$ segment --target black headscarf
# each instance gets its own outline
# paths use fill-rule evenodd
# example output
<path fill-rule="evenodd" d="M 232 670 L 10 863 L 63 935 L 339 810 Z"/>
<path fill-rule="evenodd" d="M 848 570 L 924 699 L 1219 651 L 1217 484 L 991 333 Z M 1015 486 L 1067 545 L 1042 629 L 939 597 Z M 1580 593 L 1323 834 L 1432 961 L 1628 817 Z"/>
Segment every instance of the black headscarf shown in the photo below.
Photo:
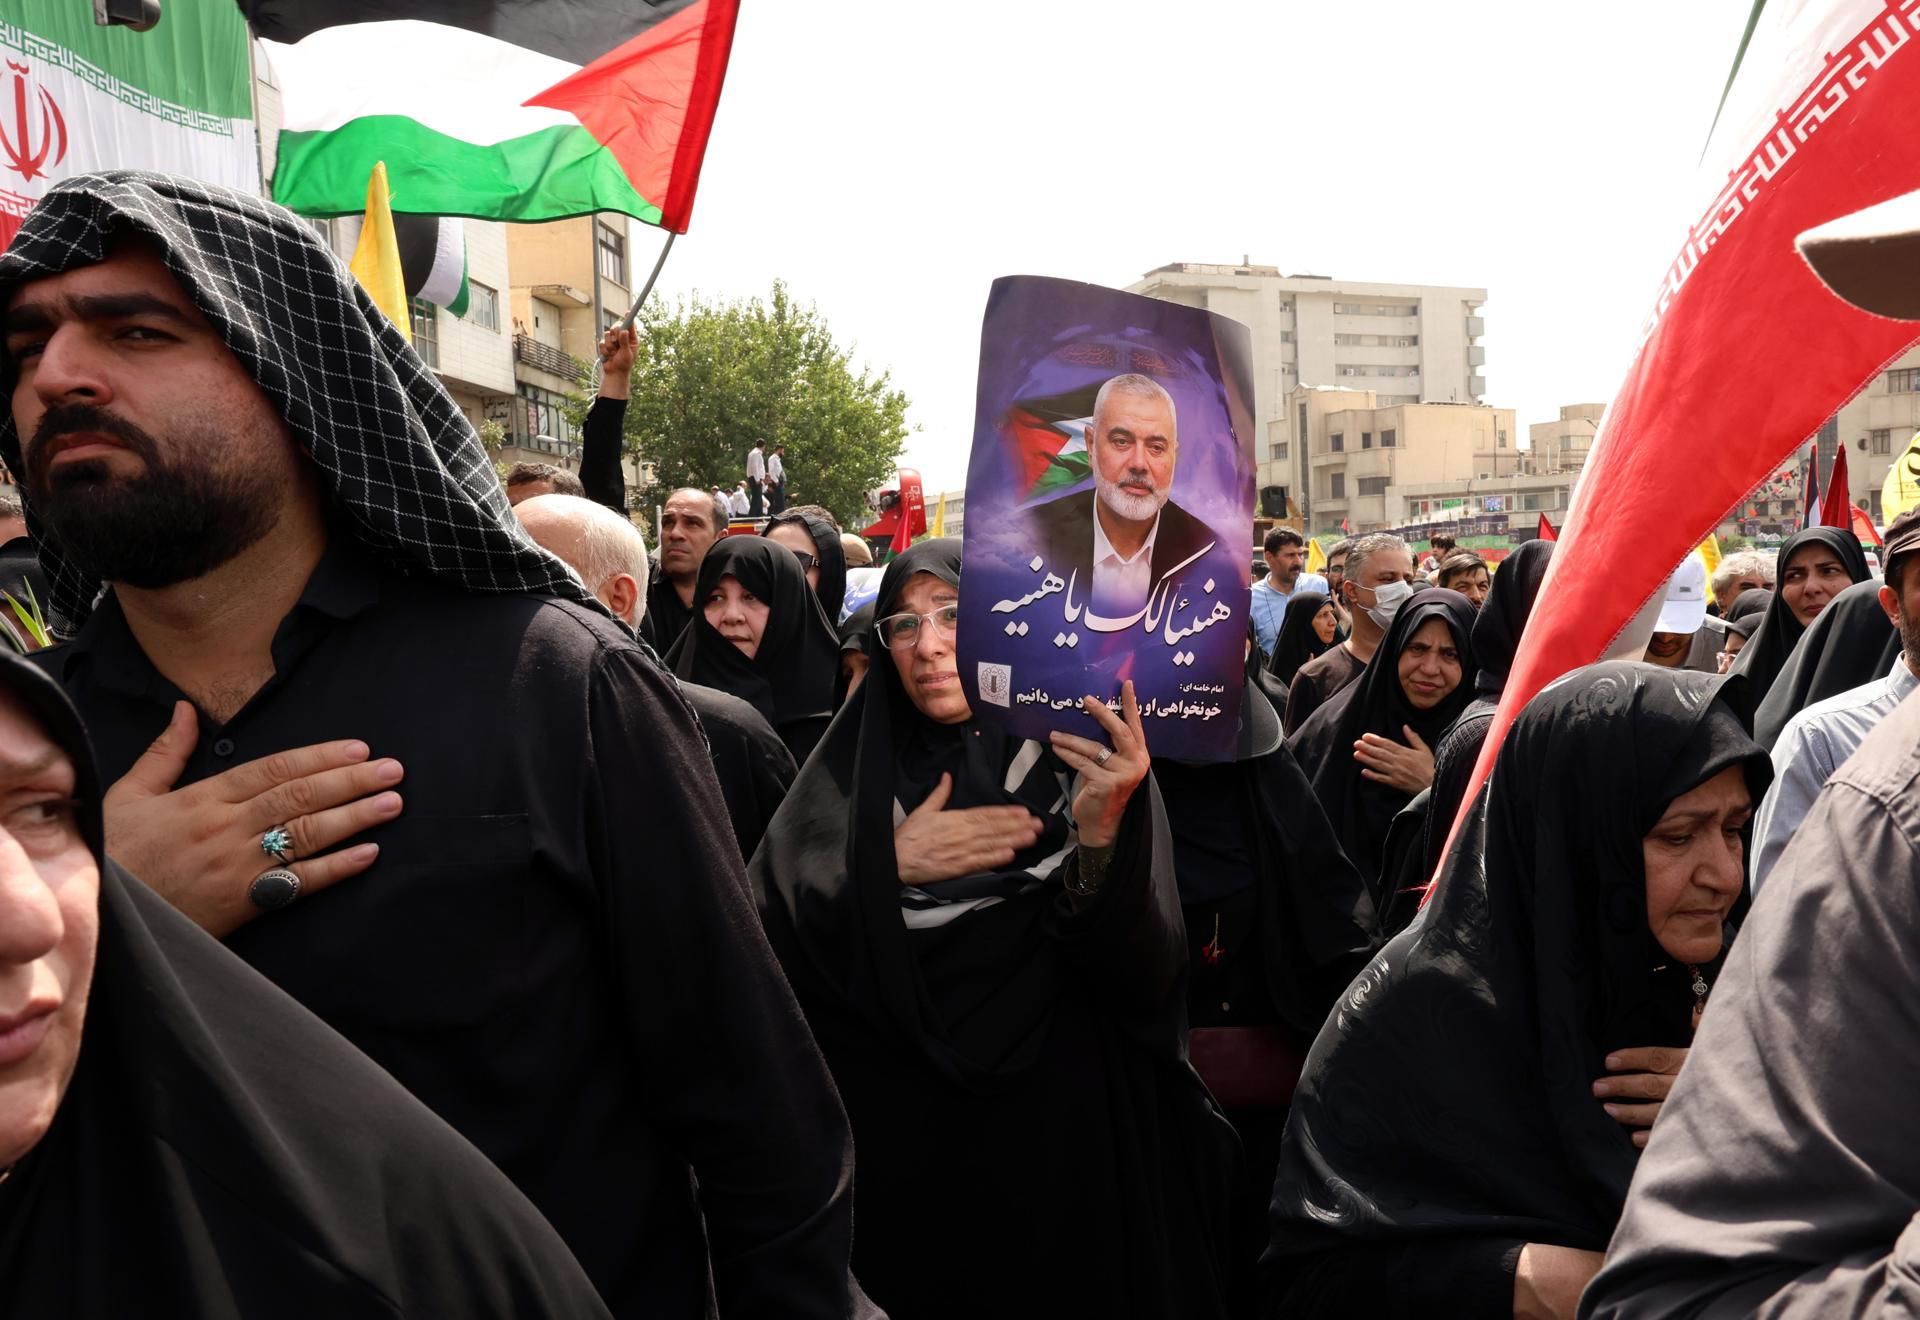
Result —
<path fill-rule="evenodd" d="M 1590 1090 L 1611 1050 L 1690 1043 L 1693 1000 L 1686 971 L 1661 949 L 1648 927 L 1642 840 L 1673 800 L 1729 766 L 1741 766 L 1756 804 L 1771 780 L 1771 766 L 1729 701 L 1741 681 L 1629 662 L 1577 670 L 1533 699 L 1516 721 L 1423 920 L 1394 939 L 1347 991 L 1315 1043 L 1294 1102 L 1272 1208 L 1273 1240 L 1265 1263 L 1302 1315 L 1336 1299 L 1339 1311 L 1367 1314 L 1376 1298 L 1398 1296 L 1414 1307 L 1448 1282 L 1388 1248 L 1429 1244 L 1444 1255 L 1473 1255 L 1472 1242 L 1537 1242 L 1603 1251 L 1620 1212 L 1638 1156 L 1627 1131 L 1608 1116 Z M 1454 1289 L 1447 1310 L 1458 1315 L 1509 1314 L 1512 1275 L 1495 1268 L 1463 1273 L 1486 1290 Z"/>
<path fill-rule="evenodd" d="M 1850 530 L 1817 526 L 1801 531 L 1781 545 L 1776 558 L 1775 589 L 1766 617 L 1738 654 L 1732 672 L 1746 676 L 1756 705 L 1764 701 L 1805 630 L 1785 600 L 1783 590 L 1787 567 L 1794 554 L 1816 543 L 1834 551 L 1855 584 L 1866 581 L 1871 574 L 1857 539 Z"/>
<path fill-rule="evenodd" d="M 1289 598 L 1267 670 L 1282 683 L 1290 685 L 1300 666 L 1330 649 L 1334 642 L 1322 642 L 1313 626 L 1314 619 L 1331 598 L 1325 593 L 1308 591 L 1296 594 Z M 1336 625 L 1335 638 L 1337 642 L 1338 630 Z"/>
<path fill-rule="evenodd" d="M 829 622 L 837 622 L 845 598 L 847 569 L 844 548 L 838 531 L 828 522 L 817 515 L 795 511 L 787 511 L 771 516 L 762 535 L 776 526 L 785 524 L 801 526 L 814 542 L 818 571 L 818 581 L 814 591 Z"/>
<path fill-rule="evenodd" d="M 1536 539 L 1524 543 L 1501 563 L 1493 576 L 1489 593 L 1472 626 L 1473 655 L 1478 671 L 1474 686 L 1475 695 L 1498 699 L 1513 663 L 1524 629 L 1545 576 L 1555 542 Z"/>
<path fill-rule="evenodd" d="M 304 219 L 259 198 L 194 180 L 138 171 L 115 171 L 63 179 L 35 205 L 0 260 L 0 305 L 21 283 L 100 262 L 114 242 L 131 234 L 151 244 L 194 303 L 268 397 L 314 465 L 342 523 L 383 564 L 401 573 L 437 577 L 477 593 L 545 592 L 602 608 L 573 572 L 529 538 L 516 520 L 475 429 L 401 334 Z M 74 635 L 90 613 L 101 585 L 68 559 L 26 498 L 26 517 L 50 585 L 49 611 L 62 638 Z M 0 454 L 14 473 L 25 473 L 21 441 L 10 415 L 0 415 Z M 10 393 L 17 377 L 10 363 L 0 361 L 0 393 Z"/>
<path fill-rule="evenodd" d="M 875 619 L 873 601 L 853 611 L 838 626 L 839 653 L 842 663 L 849 652 L 867 653 L 867 634 L 871 632 Z M 836 674 L 835 693 L 835 710 L 845 704 L 848 696 L 847 679 L 842 671 Z"/>
<path fill-rule="evenodd" d="M 932 1020 L 911 950 L 903 909 L 937 919 L 935 909 L 982 898 L 1004 898 L 1040 887 L 1070 847 L 1065 811 L 1070 773 L 1044 744 L 1019 740 L 980 720 L 946 726 L 927 719 L 914 705 L 882 640 L 871 627 L 864 633 L 870 664 L 867 679 L 847 703 L 790 792 L 751 868 L 764 905 L 777 909 L 770 919 L 792 934 L 792 945 L 775 942 L 804 1003 L 809 989 L 878 1024 L 886 1034 L 903 1033 L 945 1073 L 970 1084 L 1016 1061 L 1000 1057 L 1005 1043 L 979 1048 Z M 1044 822 L 1041 839 L 1000 870 L 918 887 L 901 885 L 892 838 L 897 821 L 927 798 L 944 772 L 954 775 L 949 808 L 1020 805 Z M 898 612 L 900 596 L 917 573 L 959 586 L 961 541 L 947 538 L 923 541 L 888 562 L 874 603 L 877 616 Z M 1033 989 L 1015 980 L 1019 994 Z"/>
<path fill-rule="evenodd" d="M 1886 676 L 1903 649 L 1902 637 L 1879 603 L 1880 581 L 1870 580 L 1852 585 L 1829 603 L 1807 628 L 1755 713 L 1755 738 L 1770 749 L 1793 716 L 1814 703 Z"/>
<path fill-rule="evenodd" d="M 1369 731 L 1404 744 L 1403 726 L 1410 726 L 1431 749 L 1473 695 L 1476 668 L 1470 637 L 1477 612 L 1465 597 L 1451 589 L 1429 588 L 1418 592 L 1402 605 L 1363 674 L 1317 711 L 1288 738 L 1288 745 L 1310 780 L 1347 855 L 1371 887 L 1381 874 L 1382 845 L 1394 817 L 1413 797 L 1389 785 L 1364 778 L 1352 754 L 1353 745 Z M 1419 627 L 1436 618 L 1446 622 L 1463 669 L 1461 684 L 1433 709 L 1417 711 L 1407 698 L 1398 676 L 1398 657 Z"/>
<path fill-rule="evenodd" d="M 832 714 L 838 666 L 838 638 L 808 586 L 799 559 L 783 545 L 755 536 L 725 536 L 716 541 L 702 561 L 695 588 L 692 618 L 666 657 L 668 665 L 679 677 L 730 693 L 758 709 L 803 763 Z M 770 609 L 755 655 L 750 659 L 706 621 L 703 605 L 724 576 L 731 576 Z"/>
<path fill-rule="evenodd" d="M 10 652 L 0 651 L 0 688 L 21 702 L 75 765 L 78 824 L 100 870 L 98 938 L 78 1064 L 49 1131 L 0 1184 L 0 1315 L 27 1317 L 193 1316 L 224 1320 L 268 1314 L 306 1320 L 360 1313 L 605 1316 L 607 1312 L 587 1278 L 551 1227 L 493 1165 L 337 1034 L 104 857 L 98 774 L 79 717 L 53 680 Z"/>
<path fill-rule="evenodd" d="M 1425 818 L 1417 884 L 1430 880 L 1458 813 L 1482 750 L 1527 622 L 1545 576 L 1555 542 L 1537 539 L 1523 543 L 1500 565 L 1472 628 L 1473 659 L 1478 668 L 1472 698 L 1434 748 L 1435 776 Z"/>

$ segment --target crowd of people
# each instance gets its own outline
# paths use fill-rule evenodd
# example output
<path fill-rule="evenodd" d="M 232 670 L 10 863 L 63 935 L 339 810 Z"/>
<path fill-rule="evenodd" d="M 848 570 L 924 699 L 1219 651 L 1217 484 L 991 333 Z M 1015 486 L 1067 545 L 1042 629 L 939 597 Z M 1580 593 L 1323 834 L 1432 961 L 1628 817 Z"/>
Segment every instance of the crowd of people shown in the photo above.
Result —
<path fill-rule="evenodd" d="M 1372 532 L 1335 545 L 1314 575 L 1298 532 L 1271 531 L 1250 603 L 1234 756 L 1206 764 L 1155 756 L 1131 684 L 1083 702 L 1100 735 L 1023 740 L 974 715 L 958 675 L 962 543 L 930 538 L 887 560 L 871 601 L 848 592 L 870 549 L 819 506 L 780 507 L 758 532 L 729 535 L 730 502 L 707 486 L 668 495 L 653 552 L 628 514 L 620 458 L 633 332 L 609 330 L 579 469 L 494 470 L 469 422 L 310 228 L 266 202 L 175 178 L 110 173 L 58 184 L 0 259 L 8 412 L 0 452 L 22 483 L 25 545 L 60 644 L 0 661 L 0 1313 L 25 1316 L 1107 1316 L 1849 1314 L 1912 1302 L 1911 1014 L 1920 729 L 1920 513 L 1894 520 L 1877 578 L 1850 533 L 1815 527 L 1778 548 L 1675 569 L 1643 655 L 1570 672 L 1524 706 L 1481 789 L 1468 792 L 1556 547 L 1530 540 L 1502 560 Z"/>

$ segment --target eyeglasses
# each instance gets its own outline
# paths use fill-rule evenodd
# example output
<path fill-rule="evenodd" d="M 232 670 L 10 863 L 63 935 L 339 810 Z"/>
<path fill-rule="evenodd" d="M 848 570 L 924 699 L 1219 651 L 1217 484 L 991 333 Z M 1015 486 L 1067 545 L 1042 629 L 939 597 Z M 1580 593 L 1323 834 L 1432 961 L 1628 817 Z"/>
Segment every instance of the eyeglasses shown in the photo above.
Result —
<path fill-rule="evenodd" d="M 951 640 L 957 630 L 958 604 L 950 604 L 927 614 L 901 613 L 888 616 L 878 621 L 875 628 L 883 643 L 890 650 L 915 645 L 919 639 L 923 621 L 931 621 L 941 637 Z"/>
<path fill-rule="evenodd" d="M 807 552 L 796 550 L 792 552 L 800 562 L 803 571 L 813 570 L 819 563 L 817 556 Z"/>

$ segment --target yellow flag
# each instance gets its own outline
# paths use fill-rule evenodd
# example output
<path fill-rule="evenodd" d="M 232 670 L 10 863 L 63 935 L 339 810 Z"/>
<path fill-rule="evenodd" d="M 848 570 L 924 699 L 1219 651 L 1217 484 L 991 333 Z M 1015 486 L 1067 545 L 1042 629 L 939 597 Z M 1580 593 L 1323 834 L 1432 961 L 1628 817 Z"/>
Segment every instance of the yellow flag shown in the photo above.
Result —
<path fill-rule="evenodd" d="M 1906 450 L 1890 467 L 1882 487 L 1882 526 L 1889 524 L 1902 513 L 1920 504 L 1920 433 L 1916 433 Z"/>
<path fill-rule="evenodd" d="M 1710 577 L 1716 571 L 1721 558 L 1716 536 L 1711 531 L 1695 551 L 1700 557 Z"/>
<path fill-rule="evenodd" d="M 936 538 L 945 537 L 944 524 L 944 516 L 945 496 L 943 491 L 936 501 L 935 513 L 928 531 L 929 537 Z"/>
<path fill-rule="evenodd" d="M 1308 541 L 1308 549 L 1304 572 L 1312 574 L 1324 574 L 1327 564 L 1327 559 L 1318 538 L 1313 538 Z"/>
<path fill-rule="evenodd" d="M 366 217 L 350 264 L 351 272 L 387 316 L 411 343 L 409 305 L 391 212 L 387 171 L 383 160 L 375 166 L 368 185 Z"/>

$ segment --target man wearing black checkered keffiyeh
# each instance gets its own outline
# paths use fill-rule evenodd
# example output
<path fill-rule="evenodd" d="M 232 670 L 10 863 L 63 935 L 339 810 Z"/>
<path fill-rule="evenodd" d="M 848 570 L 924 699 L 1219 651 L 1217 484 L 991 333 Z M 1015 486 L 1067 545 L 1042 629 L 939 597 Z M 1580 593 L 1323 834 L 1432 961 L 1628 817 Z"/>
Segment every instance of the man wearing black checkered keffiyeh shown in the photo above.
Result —
<path fill-rule="evenodd" d="M 0 263 L 10 420 L 0 427 L 0 451 L 24 480 L 33 531 L 69 641 L 32 657 L 58 679 L 87 723 L 105 782 L 107 846 L 116 860 L 359 1047 L 490 1157 L 557 1229 L 615 1316 L 843 1317 L 864 1312 L 850 1274 L 852 1141 L 831 1079 L 760 927 L 709 754 L 675 681 L 565 568 L 523 536 L 473 431 L 401 337 L 304 223 L 274 206 L 186 180 L 120 173 L 62 182 L 33 211 Z M 432 1234 L 433 1224 L 395 1222 L 399 1234 Z"/>
<path fill-rule="evenodd" d="M 348 529 L 396 572 L 438 576 L 480 593 L 543 591 L 588 603 L 594 599 L 567 567 L 528 539 L 514 518 L 481 441 L 437 379 L 312 228 L 285 209 L 232 190 L 154 173 L 119 171 L 71 178 L 55 186 L 30 213 L 0 261 L 0 305 L 23 283 L 102 261 L 114 241 L 132 235 L 149 243 L 281 414 L 318 471 Z M 101 584 L 47 536 L 29 498 L 27 514 L 51 587 L 50 609 L 63 636 L 77 630 L 91 610 Z M 0 422 L 0 453 L 14 472 L 23 474 L 22 440 L 10 415 Z M 10 360 L 0 365 L 0 389 L 11 391 L 18 373 Z"/>

